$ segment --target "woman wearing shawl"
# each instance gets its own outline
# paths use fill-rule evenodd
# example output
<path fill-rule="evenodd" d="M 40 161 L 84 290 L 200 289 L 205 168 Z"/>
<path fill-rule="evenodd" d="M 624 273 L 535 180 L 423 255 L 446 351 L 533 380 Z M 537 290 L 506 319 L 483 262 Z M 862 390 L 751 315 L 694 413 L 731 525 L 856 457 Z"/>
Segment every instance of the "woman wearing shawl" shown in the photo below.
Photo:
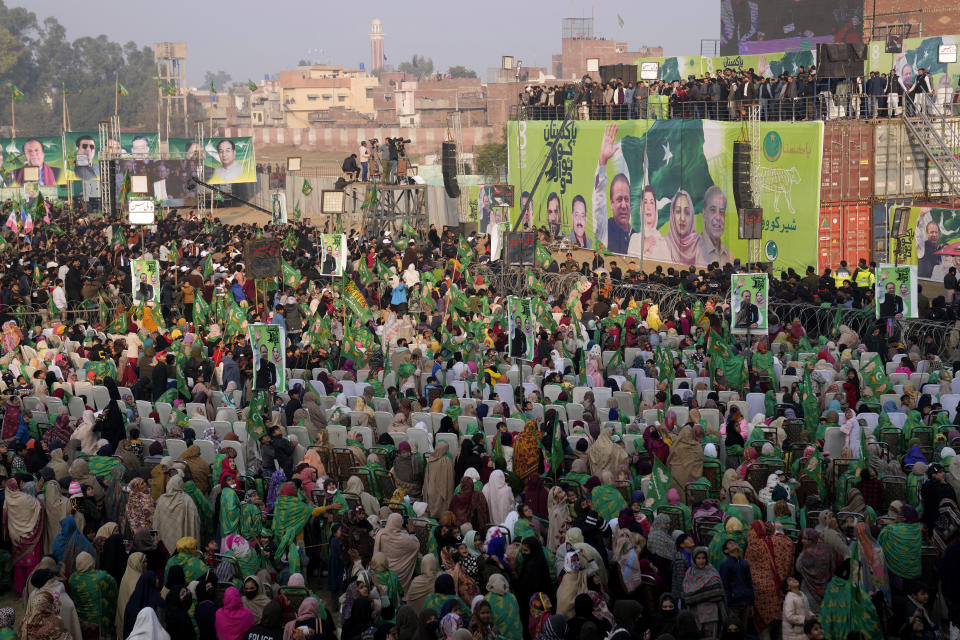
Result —
<path fill-rule="evenodd" d="M 703 476 L 703 450 L 694 435 L 693 428 L 688 425 L 682 428 L 677 438 L 671 447 L 667 460 L 667 466 L 674 480 L 679 486 L 684 492 L 688 483 L 699 479 Z"/>
<path fill-rule="evenodd" d="M 202 577 L 206 573 L 207 568 L 204 562 L 197 554 L 197 540 L 192 537 L 183 537 L 177 541 L 175 554 L 169 559 L 166 566 L 164 575 L 165 579 L 169 573 L 170 569 L 175 566 L 182 567 L 186 580 L 187 584 Z"/>
<path fill-rule="evenodd" d="M 455 467 L 455 478 L 459 479 L 463 476 L 469 468 L 482 469 L 482 457 L 476 451 L 475 443 L 471 440 L 464 440 L 461 444 L 460 450 Z"/>
<path fill-rule="evenodd" d="M 113 577 L 103 570 L 96 570 L 93 556 L 83 551 L 77 556 L 76 569 L 69 579 L 70 592 L 85 636 L 110 635 L 116 612 L 117 596 L 117 586 Z"/>
<path fill-rule="evenodd" d="M 125 512 L 125 533 L 130 536 L 142 527 L 151 528 L 152 520 L 155 509 L 155 504 L 146 481 L 142 478 L 134 478 L 128 485 L 129 494 Z"/>
<path fill-rule="evenodd" d="M 385 596 L 390 599 L 390 603 L 393 608 L 394 616 L 400 607 L 400 583 L 395 573 L 390 568 L 386 554 L 381 551 L 373 554 L 373 558 L 370 561 L 370 571 L 377 589 L 381 596 Z"/>
<path fill-rule="evenodd" d="M 514 451 L 513 458 L 513 473 L 522 480 L 539 471 L 541 464 L 541 454 L 540 435 L 534 420 L 527 420 L 522 432 L 515 437 L 513 447 Z"/>
<path fill-rule="evenodd" d="M 693 561 L 685 575 L 682 588 L 684 608 L 692 610 L 702 630 L 712 629 L 723 619 L 723 612 L 724 594 L 722 581 L 718 572 L 709 562 L 708 553 L 706 547 L 696 547 L 693 552 Z"/>
<path fill-rule="evenodd" d="M 487 503 L 483 495 L 475 489 L 473 479 L 465 475 L 461 480 L 459 489 L 450 502 L 450 510 L 454 515 L 457 527 L 469 522 L 475 529 L 485 529 L 490 522 L 490 516 Z"/>
<path fill-rule="evenodd" d="M 230 586 L 225 592 L 223 602 L 223 607 L 216 612 L 216 619 L 215 626 L 218 640 L 240 640 L 244 635 L 256 622 L 254 614 L 242 606 L 242 599 L 238 588 Z"/>
<path fill-rule="evenodd" d="M 44 509 L 45 513 L 44 522 L 43 550 L 46 555 L 51 552 L 53 542 L 60 530 L 60 522 L 71 513 L 72 507 L 68 498 L 63 496 L 60 484 L 55 481 L 47 481 L 44 486 Z"/>
<path fill-rule="evenodd" d="M 425 600 L 434 590 L 434 584 L 439 573 L 438 566 L 438 562 L 436 556 L 432 554 L 428 554 L 421 559 L 420 566 L 420 574 L 411 581 L 409 589 L 405 593 L 405 601 L 418 613 L 422 610 Z"/>
<path fill-rule="evenodd" d="M 142 573 L 132 593 L 127 602 L 124 612 L 124 628 L 123 635 L 129 639 L 131 632 L 142 613 L 144 609 L 159 611 L 163 608 L 163 600 L 160 593 L 158 576 L 153 572 L 148 570 Z"/>
<path fill-rule="evenodd" d="M 802 579 L 801 590 L 807 597 L 811 612 L 815 615 L 819 612 L 820 606 L 828 584 L 833 576 L 837 560 L 837 554 L 830 546 L 825 543 L 819 533 L 813 529 L 804 529 L 801 540 L 802 548 L 796 562 L 796 570 Z"/>
<path fill-rule="evenodd" d="M 647 541 L 647 548 L 652 555 L 651 561 L 657 568 L 660 575 L 669 575 L 669 569 L 672 564 L 675 548 L 671 535 L 670 522 L 670 516 L 665 513 L 656 513 Z"/>
<path fill-rule="evenodd" d="M 548 509 L 549 523 L 547 535 L 547 547 L 551 552 L 555 553 L 560 544 L 565 541 L 567 531 L 570 527 L 571 517 L 567 502 L 566 494 L 560 486 L 553 486 L 548 493 Z"/>
<path fill-rule="evenodd" d="M 514 510 L 515 504 L 513 491 L 507 483 L 503 471 L 498 469 L 492 472 L 488 483 L 483 489 L 483 495 L 487 502 L 491 522 L 495 524 L 503 523 L 506 519 L 510 512 Z"/>
<path fill-rule="evenodd" d="M 20 490 L 17 480 L 10 478 L 5 483 L 5 498 L 3 506 L 3 515 L 6 531 L 12 544 L 12 560 L 14 568 L 14 586 L 19 596 L 23 593 L 28 577 L 42 557 L 42 537 L 44 530 L 44 509 L 40 502 L 34 497 Z"/>
<path fill-rule="evenodd" d="M 546 593 L 540 592 L 534 594 L 530 599 L 528 605 L 528 627 L 530 638 L 537 640 L 544 631 L 552 614 L 552 604 L 551 599 Z"/>
<path fill-rule="evenodd" d="M 103 509 L 105 497 L 104 490 L 96 477 L 91 474 L 87 460 L 78 457 L 70 466 L 69 471 L 73 481 L 77 482 L 82 486 L 90 486 L 93 492 L 93 496 L 99 509 Z"/>
<path fill-rule="evenodd" d="M 891 593 L 883 549 L 870 533 L 868 524 L 860 522 L 855 526 L 856 538 L 856 543 L 859 547 L 859 574 L 857 578 L 860 584 L 871 598 L 878 592 L 882 593 L 888 604 L 891 604 Z"/>
<path fill-rule="evenodd" d="M 128 557 L 126 569 L 124 573 L 117 592 L 116 608 L 115 621 L 114 619 L 116 633 L 119 637 L 123 632 L 124 626 L 124 614 L 126 606 L 132 594 L 141 575 L 146 569 L 146 558 L 144 554 L 139 552 L 134 552 Z"/>
<path fill-rule="evenodd" d="M 640 586 L 642 579 L 640 561 L 637 548 L 639 543 L 643 538 L 627 529 L 618 528 L 614 541 L 613 550 L 615 559 L 619 568 L 620 576 L 626 594 L 631 594 Z"/>
<path fill-rule="evenodd" d="M 449 610 L 448 601 L 452 600 L 458 603 L 465 618 L 469 618 L 470 614 L 470 610 L 467 604 L 456 594 L 455 583 L 453 577 L 445 573 L 440 573 L 437 577 L 434 584 L 434 592 L 427 596 L 421 613 L 430 610 L 441 612 L 445 609 Z"/>
<path fill-rule="evenodd" d="M 119 532 L 119 526 L 115 523 L 111 522 L 104 525 L 98 530 L 94 543 L 98 551 L 99 568 L 107 572 L 117 583 L 121 580 L 126 566 L 128 554 L 122 537 Z"/>
<path fill-rule="evenodd" d="M 685 190 L 679 190 L 674 196 L 670 206 L 669 229 L 665 239 L 670 251 L 673 263 L 684 265 L 692 265 L 702 261 L 700 257 L 701 249 L 701 240 L 694 227 L 695 212 L 690 195 Z"/>
<path fill-rule="evenodd" d="M 361 506 L 367 516 L 375 515 L 379 512 L 380 504 L 376 498 L 364 490 L 363 483 L 361 479 L 357 476 L 351 476 L 346 483 L 344 490 L 345 493 L 355 495 L 359 497 Z"/>
<path fill-rule="evenodd" d="M 389 568 L 395 573 L 404 592 L 408 589 L 412 579 L 419 549 L 419 543 L 416 537 L 403 529 L 403 517 L 397 513 L 392 513 L 387 519 L 386 526 L 377 533 L 374 544 L 374 553 L 382 552 L 386 555 Z"/>
<path fill-rule="evenodd" d="M 521 618 L 527 619 L 530 612 L 528 608 L 530 600 L 536 593 L 543 593 L 548 599 L 555 594 L 553 579 L 552 555 L 548 558 L 538 538 L 534 537 L 529 537 L 522 540 L 521 552 L 517 559 L 518 564 L 515 585 L 516 596 L 520 609 Z"/>
<path fill-rule="evenodd" d="M 428 458 L 424 475 L 424 480 L 422 489 L 424 500 L 428 505 L 428 511 L 433 517 L 437 517 L 443 512 L 448 510 L 448 505 L 453 494 L 454 470 L 453 462 L 448 454 L 449 446 L 446 441 L 442 441 L 437 444 L 432 455 Z"/>
<path fill-rule="evenodd" d="M 562 640 L 566 637 L 567 617 L 561 614 L 557 614 L 549 617 L 543 626 L 543 631 L 533 640 Z"/>
<path fill-rule="evenodd" d="M 574 607 L 577 596 L 587 591 L 587 583 L 588 577 L 584 561 L 578 551 L 568 552 L 564 560 L 563 573 L 557 592 L 557 613 L 562 615 L 569 619 L 573 617 L 575 613 Z"/>
<path fill-rule="evenodd" d="M 872 640 L 882 640 L 884 634 L 879 625 L 879 617 L 875 607 L 869 596 L 852 576 L 848 579 L 837 576 L 833 578 L 829 584 L 824 597 L 818 618 L 821 624 L 825 637 L 831 639 L 848 637 L 849 632 L 857 632 L 860 638 Z"/>
<path fill-rule="evenodd" d="M 793 566 L 793 544 L 790 538 L 782 534 L 771 535 L 765 523 L 756 520 L 750 525 L 747 536 L 748 541 L 745 559 L 750 565 L 755 596 L 754 609 L 754 620 L 759 632 L 781 616 L 782 602 L 784 595 L 782 591 L 783 580 L 790 574 Z"/>
<path fill-rule="evenodd" d="M 201 452 L 198 445 L 192 444 L 179 456 L 178 460 L 185 462 L 190 471 L 190 475 L 200 492 L 204 495 L 209 494 L 211 486 L 211 466 L 201 456 Z"/>
<path fill-rule="evenodd" d="M 644 430 L 643 435 L 644 448 L 653 456 L 657 457 L 661 462 L 666 463 L 669 455 L 669 446 L 663 441 L 662 436 L 658 428 L 658 425 L 654 424 L 649 426 Z"/>
<path fill-rule="evenodd" d="M 486 586 L 487 590 L 486 599 L 490 604 L 492 615 L 491 623 L 501 637 L 507 640 L 522 640 L 523 636 L 518 602 L 516 597 L 509 590 L 509 584 L 506 578 L 500 574 L 494 574 L 489 579 Z"/>
<path fill-rule="evenodd" d="M 87 552 L 96 557 L 96 552 L 94 546 L 77 528 L 76 520 L 69 515 L 60 522 L 61 529 L 52 546 L 52 555 L 63 564 L 63 571 L 66 578 L 74 571 L 75 562 L 78 555 L 83 552 Z"/>
<path fill-rule="evenodd" d="M 18 637 L 24 640 L 71 640 L 71 634 L 64 629 L 59 602 L 53 593 L 41 589 L 34 596 L 24 615 L 22 623 L 18 631 Z"/>
<path fill-rule="evenodd" d="M 602 483 L 592 488 L 590 493 L 594 508 L 599 515 L 606 521 L 608 521 L 616 518 L 622 509 L 626 508 L 627 504 L 623 496 L 620 492 L 614 485 L 614 477 L 612 473 L 608 471 L 602 471 Z"/>
<path fill-rule="evenodd" d="M 244 579 L 242 599 L 243 606 L 252 612 L 257 622 L 260 623 L 263 616 L 264 609 L 271 601 L 270 597 L 266 595 L 263 582 L 259 576 L 255 574 L 251 574 Z"/>
<path fill-rule="evenodd" d="M 176 473 L 168 482 L 165 492 L 157 501 L 156 508 L 152 518 L 153 528 L 158 531 L 159 538 L 167 549 L 175 548 L 178 541 L 184 537 L 191 537 L 195 539 L 201 535 L 199 514 L 196 506 L 193 502 L 183 491 L 183 477 Z"/>
<path fill-rule="evenodd" d="M 219 498 L 219 519 L 218 523 L 219 537 L 223 538 L 238 533 L 240 529 L 240 520 L 241 512 L 240 501 L 234 486 L 227 486 L 223 488 Z"/>
<path fill-rule="evenodd" d="M 592 474 L 599 477 L 603 471 L 609 471 L 614 474 L 619 466 L 628 464 L 628 457 L 624 448 L 619 446 L 612 441 L 611 437 L 614 432 L 612 428 L 604 428 L 594 443 L 590 445 L 587 453 Z"/>
<path fill-rule="evenodd" d="M 888 572 L 902 579 L 919 579 L 922 574 L 921 551 L 923 543 L 922 536 L 922 525 L 917 519 L 915 510 L 905 505 L 902 509 L 906 521 L 887 525 L 882 528 L 878 537 L 878 541 L 883 550 Z M 907 518 L 908 508 L 911 514 Z"/>

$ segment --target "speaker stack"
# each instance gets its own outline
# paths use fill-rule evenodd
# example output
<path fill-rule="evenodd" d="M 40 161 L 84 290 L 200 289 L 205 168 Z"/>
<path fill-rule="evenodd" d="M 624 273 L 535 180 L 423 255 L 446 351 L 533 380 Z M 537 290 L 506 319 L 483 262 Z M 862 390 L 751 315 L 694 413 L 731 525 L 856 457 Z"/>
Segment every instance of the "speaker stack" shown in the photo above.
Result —
<path fill-rule="evenodd" d="M 446 141 L 442 143 L 442 172 L 444 185 L 446 193 L 450 198 L 458 198 L 460 194 L 460 189 L 457 180 L 457 157 L 456 146 L 454 142 Z"/>
<path fill-rule="evenodd" d="M 751 187 L 751 152 L 752 148 L 749 142 L 733 142 L 733 183 L 735 203 L 737 210 L 755 208 L 754 199 Z"/>

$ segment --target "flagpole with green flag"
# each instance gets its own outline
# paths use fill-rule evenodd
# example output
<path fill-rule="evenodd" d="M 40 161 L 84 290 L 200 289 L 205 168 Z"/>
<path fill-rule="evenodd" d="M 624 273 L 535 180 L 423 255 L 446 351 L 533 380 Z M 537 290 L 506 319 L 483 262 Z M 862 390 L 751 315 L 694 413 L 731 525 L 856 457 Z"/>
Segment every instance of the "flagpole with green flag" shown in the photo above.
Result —
<path fill-rule="evenodd" d="M 11 137 L 16 138 L 15 109 L 15 102 L 22 101 L 25 95 L 16 85 L 11 85 Z"/>
<path fill-rule="evenodd" d="M 115 75 L 115 108 L 114 115 L 118 117 L 119 99 L 119 76 L 118 71 Z"/>

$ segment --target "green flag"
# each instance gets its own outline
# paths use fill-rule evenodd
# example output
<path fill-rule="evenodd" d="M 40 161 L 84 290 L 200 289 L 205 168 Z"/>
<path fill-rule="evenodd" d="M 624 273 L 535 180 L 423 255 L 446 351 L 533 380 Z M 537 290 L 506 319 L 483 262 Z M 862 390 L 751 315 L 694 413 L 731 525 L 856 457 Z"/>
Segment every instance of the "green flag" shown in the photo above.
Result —
<path fill-rule="evenodd" d="M 341 297 L 344 304 L 353 316 L 355 320 L 364 324 L 371 319 L 371 312 L 362 295 L 356 287 L 352 280 L 348 280 Z"/>
<path fill-rule="evenodd" d="M 653 466 L 647 497 L 654 499 L 654 509 L 658 508 L 668 503 L 667 492 L 671 487 L 673 480 L 672 476 L 670 472 L 657 456 L 652 456 Z"/>
<path fill-rule="evenodd" d="M 181 254 L 179 250 L 176 242 L 171 242 L 169 249 L 169 260 L 175 264 L 179 265 L 181 261 Z"/>
<path fill-rule="evenodd" d="M 298 200 L 295 204 L 293 212 L 293 221 L 298 222 L 302 216 L 302 212 L 300 208 L 299 202 Z"/>
<path fill-rule="evenodd" d="M 540 296 L 546 297 L 548 293 L 546 289 L 539 279 L 532 271 L 528 271 L 526 275 L 526 288 Z"/>
<path fill-rule="evenodd" d="M 358 262 L 358 266 L 357 270 L 360 276 L 362 283 L 366 284 L 374 280 L 373 275 L 367 265 L 367 261 L 366 256 L 361 256 Z"/>
<path fill-rule="evenodd" d="M 210 310 L 209 305 L 206 301 L 201 292 L 195 292 L 193 308 L 193 322 L 196 324 L 201 324 L 205 322 L 209 314 Z"/>
<path fill-rule="evenodd" d="M 840 327 L 842 323 L 842 315 L 841 306 L 838 305 L 835 314 L 833 322 L 832 333 L 833 336 L 838 336 L 840 332 Z"/>
<path fill-rule="evenodd" d="M 552 261 L 552 257 L 549 251 L 539 242 L 537 242 L 535 252 L 535 262 L 543 268 L 547 268 Z"/>
<path fill-rule="evenodd" d="M 458 247 L 457 251 L 459 260 L 463 266 L 467 266 L 473 259 L 473 250 L 462 236 L 458 239 Z"/>
<path fill-rule="evenodd" d="M 407 220 L 403 220 L 401 224 L 401 233 L 406 236 L 413 238 L 417 238 L 418 234 L 416 230 Z"/>
<path fill-rule="evenodd" d="M 304 178 L 301 190 L 304 196 L 308 196 L 312 193 L 313 189 L 308 180 Z"/>
<path fill-rule="evenodd" d="M 213 81 L 211 79 L 209 87 L 209 90 L 211 94 L 216 94 L 217 92 Z"/>
<path fill-rule="evenodd" d="M 6 240 L 1 234 L 0 237 L 0 253 L 4 252 L 9 248 L 9 244 Z"/>
<path fill-rule="evenodd" d="M 24 99 L 25 95 L 16 85 L 12 85 L 12 99 L 19 102 Z"/>
<path fill-rule="evenodd" d="M 247 86 L 250 91 L 253 92 L 257 91 L 258 87 L 252 80 L 248 80 Z"/>
<path fill-rule="evenodd" d="M 111 246 L 114 248 L 126 248 L 127 244 L 126 240 L 125 235 L 121 226 L 117 225 L 113 230 L 111 236 Z"/>
<path fill-rule="evenodd" d="M 202 268 L 202 275 L 205 280 L 209 278 L 213 273 L 214 269 L 213 264 L 212 253 L 208 253 L 204 260 Z"/>
<path fill-rule="evenodd" d="M 361 209 L 364 210 L 377 205 L 378 201 L 376 182 L 374 182 L 369 189 L 362 205 L 361 204 Z"/>
<path fill-rule="evenodd" d="M 874 400 L 878 401 L 881 394 L 888 393 L 893 388 L 885 372 L 885 367 L 878 354 L 876 354 L 860 368 L 860 377 L 863 382 L 864 386 L 871 390 Z"/>
<path fill-rule="evenodd" d="M 471 308 L 470 305 L 469 300 L 464 292 L 455 284 L 451 284 L 450 290 L 452 306 L 456 309 L 466 312 L 469 312 Z"/>
<path fill-rule="evenodd" d="M 132 184 L 130 175 L 129 170 L 125 170 L 124 175 L 120 187 L 119 197 L 121 201 L 125 203 L 129 196 L 132 189 Z"/>
<path fill-rule="evenodd" d="M 56 223 L 51 223 L 45 226 L 46 231 L 52 233 L 56 235 L 62 235 L 66 232 Z"/>
<path fill-rule="evenodd" d="M 389 267 L 385 264 L 379 260 L 377 260 L 376 265 L 377 274 L 380 279 L 386 282 L 392 279 L 393 273 Z"/>
<path fill-rule="evenodd" d="M 657 228 L 669 221 L 671 197 L 682 189 L 693 198 L 691 211 L 703 211 L 703 196 L 709 187 L 714 184 L 704 153 L 704 140 L 703 121 L 691 119 L 662 119 L 656 121 L 641 137 L 625 136 L 621 141 L 621 147 L 628 171 L 631 188 L 632 215 L 631 220 L 633 228 L 639 229 L 643 227 L 641 200 L 644 187 L 649 183 L 660 198 L 657 202 L 658 216 Z"/>
<path fill-rule="evenodd" d="M 129 96 L 129 93 L 122 83 L 118 83 L 117 87 L 119 95 L 124 97 Z"/>

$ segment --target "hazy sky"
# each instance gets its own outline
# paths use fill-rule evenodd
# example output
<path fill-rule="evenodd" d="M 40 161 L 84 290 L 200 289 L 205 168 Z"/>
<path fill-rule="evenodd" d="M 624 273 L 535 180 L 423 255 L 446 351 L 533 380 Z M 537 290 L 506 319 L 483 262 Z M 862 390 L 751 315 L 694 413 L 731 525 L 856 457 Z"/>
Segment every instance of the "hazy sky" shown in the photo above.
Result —
<path fill-rule="evenodd" d="M 106 34 L 111 40 L 149 45 L 156 41 L 184 41 L 188 44 L 187 83 L 198 85 L 206 71 L 225 70 L 236 80 L 259 79 L 283 69 L 293 69 L 300 58 L 352 67 L 369 62 L 369 28 L 373 17 L 382 20 L 388 64 L 396 65 L 417 53 L 432 58 L 437 70 L 460 64 L 475 69 L 485 80 L 488 68 L 498 66 L 502 55 L 513 55 L 523 60 L 525 66 L 545 66 L 550 71 L 551 55 L 560 52 L 561 17 L 595 17 L 595 34 L 627 42 L 632 51 L 642 45 L 663 45 L 666 55 L 699 55 L 701 38 L 718 38 L 720 3 L 716 0 L 605 0 L 601 2 L 529 0 L 449 0 L 445 2 L 368 0 L 357 2 L 278 0 L 215 2 L 208 0 L 168 0 L 161 2 L 110 0 L 76 3 L 59 0 L 7 0 L 8 6 L 24 6 L 42 18 L 53 15 L 66 27 L 68 38 Z M 622 16 L 625 27 L 618 27 L 617 14 Z"/>

